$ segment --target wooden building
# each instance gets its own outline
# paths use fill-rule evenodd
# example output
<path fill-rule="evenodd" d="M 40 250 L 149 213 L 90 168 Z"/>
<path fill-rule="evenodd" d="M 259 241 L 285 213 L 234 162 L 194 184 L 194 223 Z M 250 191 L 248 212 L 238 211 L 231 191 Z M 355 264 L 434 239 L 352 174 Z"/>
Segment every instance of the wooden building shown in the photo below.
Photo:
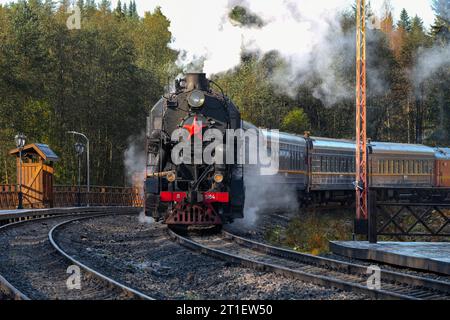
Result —
<path fill-rule="evenodd" d="M 9 152 L 12 155 L 16 156 L 17 170 L 17 185 L 21 184 L 19 180 L 22 176 L 22 181 L 23 203 L 24 207 L 38 208 L 43 207 L 53 207 L 53 175 L 54 171 L 53 164 L 60 159 L 46 144 L 35 143 L 24 146 L 22 150 L 22 167 L 20 164 L 19 149 L 14 149 Z"/>

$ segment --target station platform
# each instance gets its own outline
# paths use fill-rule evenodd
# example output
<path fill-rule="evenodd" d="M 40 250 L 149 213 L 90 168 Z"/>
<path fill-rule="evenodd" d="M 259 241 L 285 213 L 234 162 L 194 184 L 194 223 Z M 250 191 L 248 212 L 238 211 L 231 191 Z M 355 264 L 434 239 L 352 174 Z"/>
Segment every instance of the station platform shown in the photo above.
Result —
<path fill-rule="evenodd" d="M 329 248 L 333 253 L 355 259 L 367 260 L 426 271 L 436 272 L 441 274 L 450 275 L 450 242 L 383 242 L 381 241 L 375 244 L 370 243 L 367 241 L 330 241 Z"/>
<path fill-rule="evenodd" d="M 21 209 L 12 209 L 0 210 L 0 216 L 15 216 L 21 214 L 25 214 L 31 212 L 44 213 L 47 211 L 51 211 L 56 209 L 61 210 L 72 210 L 81 207 L 65 207 L 63 208 L 49 208 Z"/>

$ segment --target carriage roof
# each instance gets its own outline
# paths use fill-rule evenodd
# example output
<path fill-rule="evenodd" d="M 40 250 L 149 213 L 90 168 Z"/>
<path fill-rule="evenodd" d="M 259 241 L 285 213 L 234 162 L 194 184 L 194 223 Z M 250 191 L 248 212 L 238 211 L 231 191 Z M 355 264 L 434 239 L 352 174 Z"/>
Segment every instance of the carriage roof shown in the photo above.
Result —
<path fill-rule="evenodd" d="M 432 147 L 427 146 L 419 144 L 410 144 L 398 143 L 384 142 L 374 141 L 370 143 L 374 154 L 397 154 L 418 155 L 425 156 L 434 157 L 435 151 Z"/>

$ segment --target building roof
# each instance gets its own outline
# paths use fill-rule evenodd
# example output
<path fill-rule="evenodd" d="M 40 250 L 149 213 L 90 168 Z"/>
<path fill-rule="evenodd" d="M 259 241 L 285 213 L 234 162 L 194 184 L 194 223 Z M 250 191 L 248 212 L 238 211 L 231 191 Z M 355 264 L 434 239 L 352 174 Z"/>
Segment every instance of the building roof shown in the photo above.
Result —
<path fill-rule="evenodd" d="M 47 144 L 39 143 L 35 143 L 31 144 L 25 145 L 22 151 L 24 153 L 33 153 L 37 154 L 45 161 L 57 161 L 60 159 L 59 158 L 55 153 Z M 14 155 L 18 155 L 19 153 L 19 149 L 17 148 L 10 151 L 9 154 Z"/>

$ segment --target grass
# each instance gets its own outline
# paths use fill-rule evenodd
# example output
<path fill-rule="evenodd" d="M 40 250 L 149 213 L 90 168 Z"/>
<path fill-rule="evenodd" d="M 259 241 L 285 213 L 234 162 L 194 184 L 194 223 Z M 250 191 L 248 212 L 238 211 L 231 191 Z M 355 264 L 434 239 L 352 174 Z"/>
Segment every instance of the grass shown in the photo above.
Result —
<path fill-rule="evenodd" d="M 300 252 L 305 252 L 317 255 L 329 252 L 329 241 L 334 240 L 350 240 L 352 233 L 353 213 L 345 212 L 340 212 L 324 214 L 323 212 L 315 213 L 300 213 L 297 217 L 293 218 L 285 228 L 277 225 L 267 231 L 265 237 L 268 242 L 274 245 L 287 247 Z"/>

